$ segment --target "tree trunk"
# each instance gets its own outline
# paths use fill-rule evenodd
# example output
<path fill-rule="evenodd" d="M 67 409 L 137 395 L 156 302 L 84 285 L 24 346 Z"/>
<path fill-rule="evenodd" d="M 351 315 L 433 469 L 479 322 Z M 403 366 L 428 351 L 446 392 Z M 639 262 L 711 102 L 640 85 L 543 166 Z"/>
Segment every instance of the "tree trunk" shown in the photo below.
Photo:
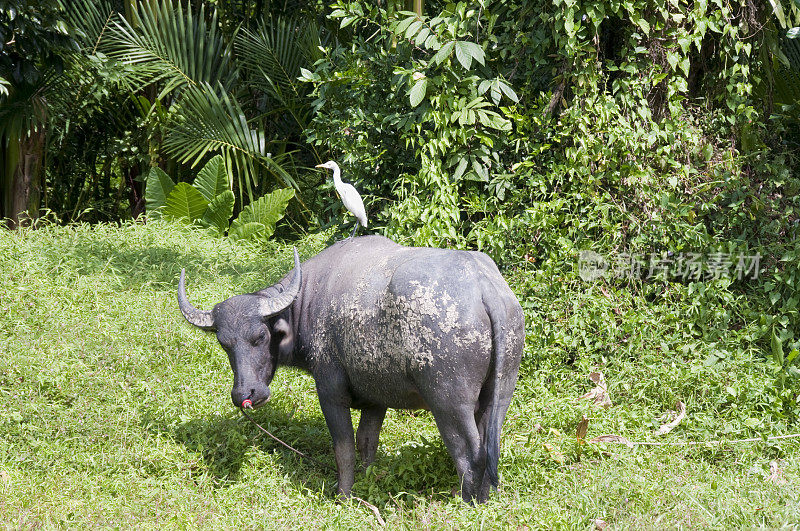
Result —
<path fill-rule="evenodd" d="M 134 220 L 144 213 L 145 207 L 144 187 L 142 182 L 138 178 L 141 173 L 138 163 L 131 166 L 123 165 L 121 169 L 122 177 L 128 188 L 128 197 L 131 216 Z"/>
<path fill-rule="evenodd" d="M 40 202 L 42 195 L 43 173 L 43 164 L 45 141 L 45 130 L 41 127 L 36 131 L 31 131 L 29 135 L 20 140 L 12 139 L 4 146 L 6 165 L 6 185 L 4 191 L 7 195 L 3 203 L 3 216 L 8 219 L 7 225 L 12 229 L 27 224 L 39 217 Z"/>

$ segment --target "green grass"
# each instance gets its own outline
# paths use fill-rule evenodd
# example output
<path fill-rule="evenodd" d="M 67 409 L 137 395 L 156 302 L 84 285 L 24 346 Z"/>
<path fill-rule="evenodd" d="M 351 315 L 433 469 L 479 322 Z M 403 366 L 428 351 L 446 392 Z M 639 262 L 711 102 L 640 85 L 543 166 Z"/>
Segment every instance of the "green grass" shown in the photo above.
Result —
<path fill-rule="evenodd" d="M 189 296 L 198 307 L 207 308 L 226 297 L 274 283 L 291 265 L 291 247 L 274 243 L 264 247 L 236 244 L 173 225 L 131 223 L 122 225 L 45 226 L 34 231 L 0 233 L 0 521 L 6 528 L 51 527 L 193 528 L 378 527 L 377 519 L 365 506 L 334 501 L 335 475 L 278 447 L 240 417 L 229 401 L 230 368 L 214 337 L 185 324 L 176 306 L 176 285 L 180 267 L 186 267 Z M 389 526 L 408 529 L 482 527 L 591 529 L 598 518 L 617 528 L 779 528 L 800 526 L 800 445 L 796 440 L 697 447 L 578 446 L 574 433 L 582 414 L 590 418 L 587 438 L 612 432 L 634 440 L 691 440 L 728 439 L 799 432 L 790 410 L 776 402 L 775 379 L 758 347 L 746 341 L 752 322 L 717 328 L 714 341 L 692 329 L 694 299 L 677 289 L 653 299 L 610 287 L 606 293 L 576 282 L 519 272 L 509 276 L 526 310 L 528 339 L 518 388 L 504 428 L 500 492 L 482 507 L 469 507 L 451 494 L 459 485 L 429 413 L 390 411 L 385 423 L 377 463 L 357 476 L 354 493 L 376 505 Z M 273 400 L 254 416 L 285 441 L 333 466 L 330 441 L 309 376 L 282 368 L 272 384 Z M 601 411 L 575 399 L 593 387 L 586 375 L 596 368 L 605 373 L 613 407 Z M 669 436 L 653 436 L 662 414 L 678 400 L 687 403 L 688 416 Z M 325 247 L 324 236 L 311 236 L 297 245 L 305 258 Z M 722 300 L 702 302 L 711 312 L 734 303 Z M 780 482 L 769 480 L 770 461 L 780 464 Z M 797 388 L 783 393 L 795 401 Z"/>

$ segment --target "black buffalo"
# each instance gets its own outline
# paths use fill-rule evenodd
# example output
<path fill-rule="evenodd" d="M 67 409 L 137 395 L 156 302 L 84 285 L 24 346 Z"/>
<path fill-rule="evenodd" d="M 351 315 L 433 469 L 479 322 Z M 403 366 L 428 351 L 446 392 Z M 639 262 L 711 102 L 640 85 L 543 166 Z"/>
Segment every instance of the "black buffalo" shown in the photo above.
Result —
<path fill-rule="evenodd" d="M 195 326 L 214 331 L 228 355 L 234 376 L 231 398 L 237 407 L 263 405 L 270 396 L 269 385 L 279 364 L 302 368 L 314 377 L 321 409 L 333 440 L 340 495 L 349 495 L 354 479 L 356 445 L 365 466 L 374 460 L 380 430 L 387 408 L 430 409 L 460 477 L 462 497 L 467 501 L 486 501 L 491 487 L 498 487 L 499 433 L 515 387 L 525 337 L 522 308 L 492 260 L 484 253 L 401 246 L 381 236 L 367 236 L 338 242 L 301 265 L 295 249 L 295 268 L 280 282 L 259 292 L 231 297 L 208 311 L 197 310 L 187 299 L 182 271 L 179 287 L 179 306 L 186 319 Z M 350 408 L 362 410 L 354 442 Z"/>

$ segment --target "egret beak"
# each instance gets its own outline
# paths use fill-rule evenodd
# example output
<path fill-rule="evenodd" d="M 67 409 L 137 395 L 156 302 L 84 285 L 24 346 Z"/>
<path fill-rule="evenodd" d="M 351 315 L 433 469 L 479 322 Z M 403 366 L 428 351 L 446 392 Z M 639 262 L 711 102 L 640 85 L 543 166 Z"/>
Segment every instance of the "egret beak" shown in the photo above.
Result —
<path fill-rule="evenodd" d="M 316 168 L 321 168 L 325 166 L 323 164 L 319 164 L 314 167 Z"/>

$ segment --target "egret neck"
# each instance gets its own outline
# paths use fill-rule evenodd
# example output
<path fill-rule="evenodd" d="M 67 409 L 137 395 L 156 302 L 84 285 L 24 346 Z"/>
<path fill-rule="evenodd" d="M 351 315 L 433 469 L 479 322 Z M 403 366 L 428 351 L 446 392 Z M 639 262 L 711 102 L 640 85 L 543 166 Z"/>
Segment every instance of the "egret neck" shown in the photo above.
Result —
<path fill-rule="evenodd" d="M 334 162 L 332 165 L 334 186 L 338 189 L 341 189 L 343 182 L 341 179 L 341 172 L 339 166 Z"/>

